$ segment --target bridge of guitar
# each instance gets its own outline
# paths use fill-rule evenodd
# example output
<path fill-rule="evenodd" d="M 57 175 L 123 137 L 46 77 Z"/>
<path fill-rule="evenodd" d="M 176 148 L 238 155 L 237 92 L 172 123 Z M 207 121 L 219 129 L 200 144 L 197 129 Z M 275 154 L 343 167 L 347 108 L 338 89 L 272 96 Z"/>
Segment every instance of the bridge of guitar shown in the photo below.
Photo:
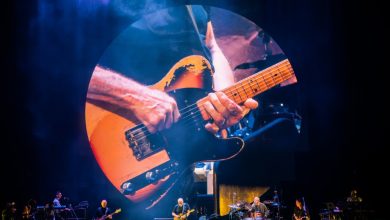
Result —
<path fill-rule="evenodd" d="M 148 131 L 145 126 L 141 124 L 134 127 L 130 129 L 125 132 L 125 137 L 129 144 L 129 146 L 132 150 L 135 157 L 138 161 L 140 161 L 166 148 L 166 142 L 161 134 L 157 133 L 153 134 Z"/>

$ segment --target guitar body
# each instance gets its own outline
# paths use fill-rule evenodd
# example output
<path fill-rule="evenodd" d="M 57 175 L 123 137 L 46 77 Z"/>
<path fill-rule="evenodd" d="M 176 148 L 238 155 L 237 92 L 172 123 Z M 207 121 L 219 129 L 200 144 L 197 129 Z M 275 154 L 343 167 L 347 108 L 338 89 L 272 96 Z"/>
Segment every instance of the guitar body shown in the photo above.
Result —
<path fill-rule="evenodd" d="M 183 220 L 187 219 L 187 217 L 174 217 L 173 220 Z"/>
<path fill-rule="evenodd" d="M 178 217 L 174 217 L 173 220 L 184 220 L 188 218 L 186 215 L 187 214 L 182 214 L 181 212 Z M 189 214 L 195 211 L 195 209 L 192 209 L 188 211 L 188 215 Z"/>
<path fill-rule="evenodd" d="M 187 219 L 187 217 L 174 217 L 173 220 L 183 220 Z"/>
<path fill-rule="evenodd" d="M 174 182 L 175 177 L 191 164 L 197 161 L 213 161 L 231 158 L 241 151 L 244 144 L 242 140 L 238 138 L 220 139 L 208 132 L 204 128 L 205 123 L 199 116 L 199 110 L 195 103 L 200 99 L 206 96 L 212 86 L 212 74 L 211 67 L 207 60 L 200 56 L 190 56 L 181 60 L 158 82 L 150 87 L 169 93 L 176 101 L 180 109 L 187 111 L 187 116 L 183 116 L 172 128 L 156 134 L 150 134 L 130 112 L 120 110 L 114 111 L 108 111 L 104 107 L 90 103 L 86 103 L 86 125 L 91 147 L 97 161 L 104 173 L 114 186 L 131 200 L 137 202 L 147 198 L 154 199 L 151 195 L 160 196 L 157 192 L 163 191 L 169 186 L 168 182 Z"/>
<path fill-rule="evenodd" d="M 200 114 L 208 92 L 212 91 L 212 67 L 203 56 L 193 55 L 184 58 L 175 64 L 167 74 L 151 88 L 169 93 L 176 100 L 182 117 L 169 129 L 151 135 L 146 128 L 127 110 L 104 105 L 104 103 L 86 103 L 86 126 L 91 148 L 98 163 L 106 176 L 116 188 L 132 201 L 136 202 L 148 199 L 153 204 L 159 201 L 174 184 L 183 170 L 196 161 L 215 161 L 229 159 L 235 156 L 243 149 L 244 143 L 241 138 L 234 138 L 220 139 L 208 132 L 204 128 L 205 123 Z M 288 60 L 286 59 L 248 77 L 221 91 L 232 100 L 239 104 L 256 95 L 295 77 L 294 72 Z"/>

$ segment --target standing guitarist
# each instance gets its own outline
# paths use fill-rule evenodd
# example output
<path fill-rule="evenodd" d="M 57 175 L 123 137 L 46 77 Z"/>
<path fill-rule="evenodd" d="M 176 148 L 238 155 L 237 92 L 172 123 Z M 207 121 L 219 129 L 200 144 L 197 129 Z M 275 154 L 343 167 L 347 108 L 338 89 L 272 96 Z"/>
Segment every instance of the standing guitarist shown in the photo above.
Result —
<path fill-rule="evenodd" d="M 190 213 L 190 205 L 189 207 L 188 203 L 184 203 L 184 200 L 181 198 L 180 197 L 177 201 L 177 203 L 174 207 L 172 213 L 173 218 L 174 216 L 174 220 L 178 220 L 187 219 Z"/>
<path fill-rule="evenodd" d="M 301 199 L 297 198 L 295 201 L 295 206 L 293 212 L 293 220 L 310 220 L 310 217 L 306 209 L 306 204 L 305 206 L 303 198 Z"/>
<path fill-rule="evenodd" d="M 97 209 L 95 216 L 95 220 L 99 220 L 112 219 L 111 209 L 108 207 L 107 206 L 107 200 L 103 199 L 100 204 L 102 205 Z"/>

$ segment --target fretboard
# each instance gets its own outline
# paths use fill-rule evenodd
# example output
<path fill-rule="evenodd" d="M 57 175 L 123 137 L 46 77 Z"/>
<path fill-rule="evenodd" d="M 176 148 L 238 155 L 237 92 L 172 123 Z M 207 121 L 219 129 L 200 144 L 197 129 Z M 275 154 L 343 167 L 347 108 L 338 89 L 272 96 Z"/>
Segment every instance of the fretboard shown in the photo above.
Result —
<path fill-rule="evenodd" d="M 242 103 L 249 98 L 251 98 L 278 85 L 287 80 L 295 76 L 294 72 L 288 59 L 284 60 L 246 78 L 223 90 L 222 90 L 230 99 L 234 100 L 238 104 Z"/>

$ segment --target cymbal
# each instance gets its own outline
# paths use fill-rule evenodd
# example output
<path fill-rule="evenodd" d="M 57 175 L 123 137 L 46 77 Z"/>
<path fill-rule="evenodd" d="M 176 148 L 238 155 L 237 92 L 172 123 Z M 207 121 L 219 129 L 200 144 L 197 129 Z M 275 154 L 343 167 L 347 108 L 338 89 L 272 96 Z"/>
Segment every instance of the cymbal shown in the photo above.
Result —
<path fill-rule="evenodd" d="M 275 203 L 271 200 L 264 200 L 263 203 L 266 204 L 270 204 Z"/>
<path fill-rule="evenodd" d="M 271 200 L 266 200 L 262 202 L 265 203 L 263 204 L 274 206 L 280 206 L 281 204 L 279 202 L 275 202 Z"/>
<path fill-rule="evenodd" d="M 230 204 L 232 205 L 228 205 L 228 207 L 235 209 L 241 208 L 235 204 Z"/>
<path fill-rule="evenodd" d="M 328 215 L 332 213 L 329 211 L 323 211 L 318 214 L 320 215 Z"/>

